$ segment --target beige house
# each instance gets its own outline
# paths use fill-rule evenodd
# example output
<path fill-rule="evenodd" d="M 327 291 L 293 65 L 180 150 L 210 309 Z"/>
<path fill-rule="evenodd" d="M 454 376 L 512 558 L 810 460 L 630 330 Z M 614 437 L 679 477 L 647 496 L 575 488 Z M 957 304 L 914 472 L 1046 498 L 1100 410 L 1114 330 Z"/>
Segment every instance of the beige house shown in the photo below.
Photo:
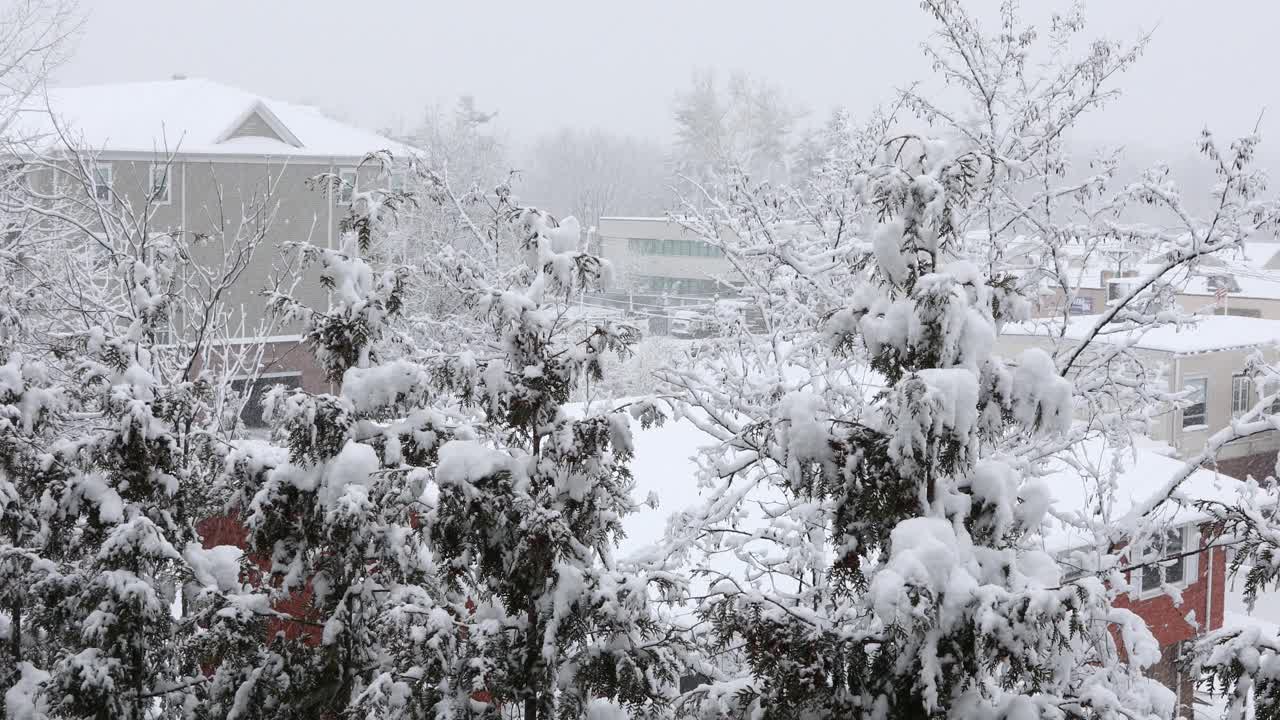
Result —
<path fill-rule="evenodd" d="M 1162 369 L 1171 391 L 1189 391 L 1188 406 L 1163 413 L 1152 419 L 1151 438 L 1172 446 L 1180 458 L 1192 457 L 1201 451 L 1210 435 L 1228 425 L 1231 419 L 1252 408 L 1264 395 L 1280 391 L 1280 384 L 1259 389 L 1244 372 L 1248 356 L 1258 352 L 1269 362 L 1280 360 L 1280 321 L 1239 316 L 1208 315 L 1193 326 L 1162 326 L 1142 332 L 1108 334 L 1096 340 L 1102 347 L 1125 345 L 1129 354 L 1146 367 Z M 1060 322 L 1042 321 L 1007 326 L 998 341 L 1001 353 L 1009 357 L 1029 346 L 1068 345 L 1083 338 L 1098 316 L 1075 317 L 1062 334 Z M 1268 474 L 1274 471 L 1276 453 L 1280 446 L 1280 433 L 1269 433 L 1228 445 L 1219 456 L 1223 471 L 1241 477 L 1247 472 Z M 1061 334 L 1061 340 L 1050 340 Z"/>
<path fill-rule="evenodd" d="M 272 325 L 261 291 L 280 275 L 280 249 L 290 242 L 305 241 L 333 248 L 339 241 L 339 224 L 358 190 L 379 182 L 395 182 L 371 166 L 357 169 L 368 154 L 386 149 L 403 156 L 408 148 L 384 137 L 329 118 L 315 108 L 284 102 L 203 79 L 178 77 L 165 81 L 114 84 L 50 90 L 48 100 L 23 112 L 15 126 L 24 137 L 45 136 L 55 152 L 62 134 L 94 159 L 93 193 L 99 197 L 140 209 L 152 198 L 149 220 L 152 231 L 231 236 L 253 224 L 268 223 L 267 240 L 233 288 L 226 303 L 237 319 L 227 334 L 245 340 L 270 334 L 267 371 L 281 381 L 314 384 L 315 377 L 301 378 L 308 352 L 292 350 L 300 338 L 287 327 Z M 309 187 L 307 180 L 325 172 L 341 176 L 344 187 L 332 196 Z M 325 293 L 313 277 L 302 279 L 295 293 L 323 307 Z M 194 261 L 219 261 L 224 248 L 213 245 Z"/>

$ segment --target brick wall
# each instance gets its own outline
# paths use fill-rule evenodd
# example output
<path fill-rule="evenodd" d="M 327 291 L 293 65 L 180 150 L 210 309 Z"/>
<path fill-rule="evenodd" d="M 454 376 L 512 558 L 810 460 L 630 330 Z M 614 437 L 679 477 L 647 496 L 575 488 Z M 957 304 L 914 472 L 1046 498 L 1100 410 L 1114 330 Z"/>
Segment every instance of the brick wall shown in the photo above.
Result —
<path fill-rule="evenodd" d="M 1202 633 L 1222 626 L 1225 606 L 1226 569 L 1226 555 L 1223 547 L 1202 551 L 1198 556 L 1194 575 L 1182 589 L 1180 604 L 1167 595 L 1161 594 L 1143 598 L 1136 593 L 1121 595 L 1114 605 L 1129 609 L 1144 619 L 1158 642 L 1162 653 L 1161 662 L 1151 670 L 1152 676 L 1177 692 L 1184 712 L 1188 717 L 1194 696 L 1195 678 L 1187 677 L 1176 665 L 1183 644 Z M 1200 546 L 1204 547 L 1212 541 L 1207 527 L 1201 527 Z M 1133 581 L 1140 585 L 1140 579 L 1135 577 Z M 1193 613 L 1195 626 L 1189 620 Z"/>
<path fill-rule="evenodd" d="M 228 363 L 240 361 L 246 363 L 256 359 L 261 373 L 299 372 L 302 378 L 302 388 L 311 393 L 331 392 L 336 389 L 325 379 L 323 370 L 317 365 L 309 348 L 301 340 L 278 340 L 261 343 L 261 356 L 257 355 L 257 344 L 248 344 L 211 348 L 209 367 L 215 370 Z M 192 369 L 193 374 L 200 372 L 205 366 L 199 359 Z"/>
<path fill-rule="evenodd" d="M 1206 465 L 1210 469 L 1215 469 L 1219 472 L 1241 480 L 1246 480 L 1250 477 L 1261 479 L 1276 474 L 1277 452 L 1271 451 L 1262 453 L 1218 460 L 1215 465 Z"/>

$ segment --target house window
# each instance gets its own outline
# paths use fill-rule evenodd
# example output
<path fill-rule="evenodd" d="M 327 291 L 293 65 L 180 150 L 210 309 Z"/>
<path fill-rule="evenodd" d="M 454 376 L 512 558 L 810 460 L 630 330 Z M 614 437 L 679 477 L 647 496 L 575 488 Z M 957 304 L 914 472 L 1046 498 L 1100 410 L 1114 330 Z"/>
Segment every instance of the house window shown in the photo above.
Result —
<path fill-rule="evenodd" d="M 1253 397 L 1254 404 L 1265 397 L 1276 396 L 1268 406 L 1264 408 L 1264 412 L 1270 414 L 1280 414 L 1280 380 L 1274 378 L 1270 378 L 1263 383 L 1263 387 L 1261 393 Z"/>
<path fill-rule="evenodd" d="M 1070 310 L 1070 315 L 1084 315 L 1093 313 L 1093 298 L 1088 296 L 1076 296 L 1071 299 Z"/>
<path fill-rule="evenodd" d="M 1206 278 L 1206 284 L 1209 290 L 1216 291 L 1221 289 L 1230 292 L 1240 292 L 1240 287 L 1233 276 L 1229 275 L 1211 275 Z"/>
<path fill-rule="evenodd" d="M 93 175 L 92 179 L 94 199 L 101 202 L 110 202 L 112 194 L 112 167 L 107 164 L 94 164 L 92 171 Z"/>
<path fill-rule="evenodd" d="M 171 201 L 171 185 L 169 179 L 170 166 L 166 165 L 152 165 L 150 169 L 150 191 L 153 202 L 157 204 L 169 204 Z"/>
<path fill-rule="evenodd" d="M 256 378 L 240 378 L 231 380 L 231 388 L 244 401 L 240 417 L 246 428 L 263 428 L 267 426 L 263 416 L 262 400 L 266 393 L 279 384 L 291 389 L 299 389 L 303 386 L 300 372 L 262 374 Z"/>
<path fill-rule="evenodd" d="M 390 191 L 394 193 L 400 193 L 404 192 L 407 186 L 407 173 L 402 170 L 394 170 L 390 173 L 388 185 Z"/>
<path fill-rule="evenodd" d="M 1261 318 L 1261 310 L 1250 308 L 1228 308 L 1218 307 L 1214 309 L 1213 315 L 1222 315 L 1237 316 L 1255 318 Z"/>
<path fill-rule="evenodd" d="M 1235 375 L 1232 379 L 1232 417 L 1237 417 L 1250 410 L 1255 403 L 1256 399 L 1251 378 L 1245 375 Z"/>
<path fill-rule="evenodd" d="M 1136 286 L 1135 282 L 1122 280 L 1112 280 L 1108 282 L 1108 301 L 1114 301 L 1122 299 L 1132 291 Z"/>
<path fill-rule="evenodd" d="M 341 204 L 349 204 L 353 201 L 357 186 L 358 176 L 356 169 L 341 169 L 339 173 L 340 186 L 338 190 L 338 202 Z"/>
<path fill-rule="evenodd" d="M 1142 569 L 1142 591 L 1147 592 L 1156 590 L 1163 584 L 1175 585 L 1183 583 L 1187 575 L 1187 558 L 1182 555 L 1186 546 L 1185 539 L 1187 534 L 1185 528 L 1169 529 L 1149 547 L 1144 559 L 1145 563 Z"/>
<path fill-rule="evenodd" d="M 1207 378 L 1184 379 L 1184 389 L 1191 391 L 1186 400 L 1187 404 L 1182 411 L 1182 429 L 1207 425 Z"/>

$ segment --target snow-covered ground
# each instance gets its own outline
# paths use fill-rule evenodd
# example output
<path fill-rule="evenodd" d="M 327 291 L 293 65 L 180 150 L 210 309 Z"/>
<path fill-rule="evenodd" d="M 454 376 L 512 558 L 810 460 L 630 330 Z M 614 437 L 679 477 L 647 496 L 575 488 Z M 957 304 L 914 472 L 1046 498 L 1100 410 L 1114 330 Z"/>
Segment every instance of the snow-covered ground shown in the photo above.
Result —
<path fill-rule="evenodd" d="M 660 502 L 656 508 L 646 507 L 625 519 L 624 525 L 627 535 L 620 549 L 620 556 L 639 552 L 662 539 L 667 525 L 667 520 L 672 514 L 696 504 L 700 498 L 695 457 L 700 448 L 715 442 L 686 420 L 668 421 L 663 426 L 641 431 L 637 425 L 633 426 L 636 455 L 630 466 L 637 483 L 637 497 L 643 498 L 650 492 L 654 492 Z"/>

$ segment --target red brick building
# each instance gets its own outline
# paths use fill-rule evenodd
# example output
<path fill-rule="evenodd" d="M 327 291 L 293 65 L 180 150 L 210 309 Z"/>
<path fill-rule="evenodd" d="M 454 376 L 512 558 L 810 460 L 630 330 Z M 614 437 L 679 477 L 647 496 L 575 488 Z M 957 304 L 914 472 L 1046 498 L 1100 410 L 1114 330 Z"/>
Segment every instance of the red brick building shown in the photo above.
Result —
<path fill-rule="evenodd" d="M 1129 609 L 1143 619 L 1161 647 L 1161 661 L 1150 673 L 1177 693 L 1187 716 L 1194 698 L 1196 679 L 1178 670 L 1177 661 L 1186 642 L 1223 625 L 1227 585 L 1225 548 L 1217 545 L 1213 528 L 1205 523 L 1203 514 L 1181 504 L 1165 503 L 1143 517 L 1152 535 L 1141 548 L 1121 551 L 1121 563 L 1133 569 L 1126 573 L 1128 587 L 1117 597 L 1116 606 Z M 1105 475 L 1100 482 L 1115 485 L 1104 512 L 1100 510 L 1098 480 L 1082 478 L 1077 470 L 1065 468 L 1045 478 L 1055 498 L 1058 511 L 1083 516 L 1107 531 L 1135 523 L 1143 502 L 1161 495 L 1168 481 L 1185 468 L 1184 462 L 1150 450 L 1140 448 L 1125 452 L 1120 459 L 1123 469 L 1113 476 Z M 1068 574 L 1089 569 L 1101 554 L 1096 539 L 1085 534 L 1077 527 L 1064 527 L 1046 533 L 1046 548 L 1057 555 Z M 1234 495 L 1238 480 L 1198 467 L 1177 488 L 1184 497 L 1199 499 L 1228 499 Z M 1086 444 L 1077 454 L 1092 467 L 1109 468 L 1113 452 L 1097 444 Z"/>

